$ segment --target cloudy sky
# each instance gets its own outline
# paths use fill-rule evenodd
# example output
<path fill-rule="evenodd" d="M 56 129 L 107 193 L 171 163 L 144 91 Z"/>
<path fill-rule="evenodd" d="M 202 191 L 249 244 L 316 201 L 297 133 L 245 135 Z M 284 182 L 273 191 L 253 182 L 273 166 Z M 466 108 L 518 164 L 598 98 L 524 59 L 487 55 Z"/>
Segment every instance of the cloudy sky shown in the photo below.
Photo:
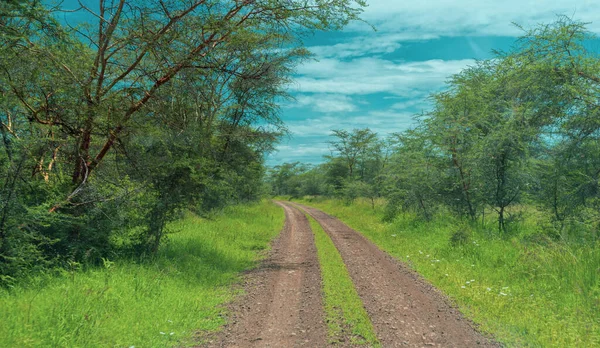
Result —
<path fill-rule="evenodd" d="M 427 95 L 443 88 L 446 78 L 478 60 L 490 58 L 492 49 L 508 50 L 520 32 L 511 22 L 529 27 L 554 21 L 558 15 L 566 15 L 585 22 L 591 22 L 587 28 L 600 34 L 600 0 L 422 0 L 369 0 L 369 6 L 362 17 L 376 27 L 378 31 L 363 23 L 353 23 L 342 32 L 317 34 L 304 42 L 315 55 L 315 59 L 300 66 L 290 91 L 296 100 L 283 105 L 282 116 L 291 131 L 291 137 L 283 140 L 277 151 L 266 158 L 269 165 L 298 161 L 313 163 L 321 163 L 323 155 L 331 153 L 327 142 L 332 129 L 348 129 L 368 127 L 382 135 L 403 130 L 414 125 L 414 115 L 428 108 Z"/>

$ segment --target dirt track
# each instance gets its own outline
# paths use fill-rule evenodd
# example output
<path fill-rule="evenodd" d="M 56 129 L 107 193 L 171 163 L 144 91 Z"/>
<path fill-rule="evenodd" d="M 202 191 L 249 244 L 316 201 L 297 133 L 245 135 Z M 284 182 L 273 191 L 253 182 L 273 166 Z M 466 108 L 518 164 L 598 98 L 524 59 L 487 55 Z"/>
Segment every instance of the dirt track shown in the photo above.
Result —
<path fill-rule="evenodd" d="M 339 251 L 347 267 L 353 282 L 374 325 L 376 333 L 383 347 L 496 347 L 500 345 L 479 334 L 446 299 L 439 291 L 424 281 L 415 273 L 382 251 L 357 232 L 353 230 L 340 221 L 316 209 L 288 202 L 277 202 L 285 209 L 286 223 L 281 235 L 274 243 L 271 255 L 258 270 L 251 272 L 247 278 L 246 288 L 247 294 L 233 304 L 229 323 L 219 337 L 206 346 L 213 347 L 327 347 L 326 326 L 323 320 L 320 273 L 314 240 L 309 224 L 300 209 L 304 210 L 319 222 Z"/>
<path fill-rule="evenodd" d="M 317 253 L 312 232 L 305 215 L 296 209 L 280 204 L 285 209 L 286 221 L 283 231 L 273 244 L 271 253 L 267 260 L 257 269 L 248 274 L 245 286 L 247 294 L 233 304 L 228 324 L 219 337 L 209 343 L 206 347 L 322 347 L 326 345 L 326 330 L 321 293 L 321 279 Z"/>

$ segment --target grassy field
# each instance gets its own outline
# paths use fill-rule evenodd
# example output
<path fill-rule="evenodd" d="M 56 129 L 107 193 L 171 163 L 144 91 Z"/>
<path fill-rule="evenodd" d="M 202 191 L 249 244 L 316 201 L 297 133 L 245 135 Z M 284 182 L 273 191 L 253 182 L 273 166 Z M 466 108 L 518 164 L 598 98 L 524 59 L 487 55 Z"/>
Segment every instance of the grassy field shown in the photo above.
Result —
<path fill-rule="evenodd" d="M 346 333 L 349 333 L 353 344 L 379 347 L 380 345 L 374 331 L 373 326 L 360 298 L 357 293 L 343 261 L 338 251 L 329 237 L 315 220 L 307 216 L 310 222 L 311 228 L 315 236 L 315 243 L 317 247 L 322 276 L 325 312 L 328 329 L 329 343 L 340 343 Z"/>
<path fill-rule="evenodd" d="M 156 257 L 143 262 L 119 261 L 113 262 L 106 260 L 103 268 L 78 270 L 76 266 L 59 276 L 38 277 L 24 285 L 0 291 L 0 347 L 153 347 L 186 346 L 193 344 L 195 337 L 203 333 L 218 330 L 223 323 L 224 304 L 235 296 L 230 286 L 239 279 L 239 272 L 253 267 L 260 258 L 260 251 L 265 249 L 283 226 L 284 214 L 280 208 L 268 201 L 256 205 L 231 207 L 209 221 L 191 215 L 171 226 L 173 232 Z"/>
<path fill-rule="evenodd" d="M 507 238 L 498 238 L 491 221 L 488 228 L 474 227 L 448 215 L 437 216 L 430 222 L 424 222 L 409 214 L 403 214 L 391 223 L 381 223 L 381 207 L 372 210 L 369 202 L 358 201 L 349 206 L 334 200 L 316 201 L 304 201 L 304 203 L 321 209 L 341 219 L 392 255 L 408 264 L 452 298 L 466 315 L 481 325 L 481 330 L 493 333 L 499 340 L 510 346 L 553 347 L 600 347 L 600 245 L 569 245 L 544 239 L 536 240 L 541 228 L 539 223 L 533 219 L 524 221 L 519 231 Z M 452 246 L 450 239 L 457 230 L 463 230 L 466 237 L 462 244 Z"/>

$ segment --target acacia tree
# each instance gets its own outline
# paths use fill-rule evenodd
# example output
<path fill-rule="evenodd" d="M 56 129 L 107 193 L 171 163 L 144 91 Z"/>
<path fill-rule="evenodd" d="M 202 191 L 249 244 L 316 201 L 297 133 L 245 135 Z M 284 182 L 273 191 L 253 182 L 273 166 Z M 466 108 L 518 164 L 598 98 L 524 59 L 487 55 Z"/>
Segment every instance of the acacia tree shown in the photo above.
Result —
<path fill-rule="evenodd" d="M 279 39 L 281 47 L 288 46 L 293 42 L 293 31 L 338 28 L 359 15 L 363 1 L 346 0 L 273 2 L 252 0 L 232 1 L 199 0 L 195 1 L 156 1 L 140 3 L 125 0 L 115 1 L 101 1 L 97 10 L 81 7 L 91 16 L 97 19 L 97 27 L 74 28 L 79 39 L 84 38 L 78 46 L 72 39 L 59 53 L 49 48 L 54 42 L 52 37 L 24 38 L 14 55 L 26 56 L 39 51 L 37 65 L 51 66 L 55 73 L 42 76 L 42 81 L 53 82 L 59 77 L 71 85 L 71 91 L 80 105 L 74 110 L 65 111 L 54 108 L 55 100 L 63 95 L 63 91 L 52 88 L 26 88 L 26 84 L 14 78 L 12 71 L 4 71 L 14 91 L 37 123 L 66 128 L 74 146 L 70 155 L 73 167 L 72 180 L 75 187 L 79 187 L 97 168 L 122 134 L 130 130 L 132 118 L 139 113 L 144 113 L 146 104 L 162 90 L 166 84 L 187 70 L 219 71 L 235 74 L 243 74 L 220 64 L 219 57 L 222 48 L 248 41 L 254 43 L 274 37 Z M 250 73 L 254 79 L 268 73 L 268 65 Z M 252 53 L 238 50 L 238 59 Z M 75 62 L 84 63 L 77 67 L 70 58 L 80 56 Z M 67 198 L 67 203 L 78 190 L 74 190 Z M 40 83 L 35 81 L 31 86 L 38 87 Z M 36 117 L 45 113 L 46 117 Z"/>
<path fill-rule="evenodd" d="M 285 94 L 283 88 L 296 63 L 306 56 L 298 36 L 314 30 L 336 29 L 357 18 L 365 4 L 362 0 L 292 0 L 283 2 L 267 0 L 166 0 L 144 1 L 123 0 L 99 1 L 96 8 L 80 7 L 80 14 L 89 19 L 90 25 L 61 26 L 53 18 L 52 10 L 36 0 L 24 0 L 0 3 L 0 81 L 2 148 L 0 155 L 3 197 L 0 201 L 0 239 L 7 235 L 16 236 L 34 235 L 52 240 L 51 246 L 40 242 L 28 244 L 51 255 L 102 255 L 111 243 L 113 233 L 122 233 L 124 241 L 139 232 L 140 242 L 155 251 L 166 222 L 180 206 L 194 203 L 207 208 L 235 200 L 255 198 L 260 189 L 263 155 L 284 131 L 278 116 L 277 99 Z M 0 259 L 18 250 L 0 241 Z"/>
<path fill-rule="evenodd" d="M 377 138 L 377 134 L 373 132 L 368 128 L 362 129 L 354 129 L 353 131 L 339 130 L 332 130 L 332 134 L 336 139 L 329 142 L 338 154 L 345 162 L 348 169 L 348 173 L 351 178 L 356 175 L 356 166 L 360 167 L 359 172 L 361 178 L 364 177 L 364 169 L 368 154 L 375 144 Z"/>

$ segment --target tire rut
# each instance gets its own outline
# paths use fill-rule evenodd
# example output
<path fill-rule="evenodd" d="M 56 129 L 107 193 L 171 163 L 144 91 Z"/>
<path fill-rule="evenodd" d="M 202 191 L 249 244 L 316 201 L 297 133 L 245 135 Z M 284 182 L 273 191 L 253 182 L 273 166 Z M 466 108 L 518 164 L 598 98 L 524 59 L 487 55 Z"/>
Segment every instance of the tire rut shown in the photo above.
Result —
<path fill-rule="evenodd" d="M 229 323 L 216 339 L 203 346 L 208 347 L 321 347 L 327 346 L 326 335 L 326 326 L 324 322 L 320 269 L 313 235 L 307 218 L 298 209 L 276 202 L 285 209 L 286 221 L 282 233 L 274 242 L 270 256 L 258 269 L 251 271 L 246 280 L 246 294 L 230 306 Z"/>
<path fill-rule="evenodd" d="M 296 206 L 305 211 L 320 223 L 339 251 L 367 311 L 373 323 L 378 337 L 384 347 L 497 347 L 502 346 L 477 332 L 473 327 L 471 322 L 463 317 L 459 311 L 451 306 L 445 296 L 407 267 L 391 257 L 361 235 L 340 221 L 317 209 L 293 203 Z"/>

